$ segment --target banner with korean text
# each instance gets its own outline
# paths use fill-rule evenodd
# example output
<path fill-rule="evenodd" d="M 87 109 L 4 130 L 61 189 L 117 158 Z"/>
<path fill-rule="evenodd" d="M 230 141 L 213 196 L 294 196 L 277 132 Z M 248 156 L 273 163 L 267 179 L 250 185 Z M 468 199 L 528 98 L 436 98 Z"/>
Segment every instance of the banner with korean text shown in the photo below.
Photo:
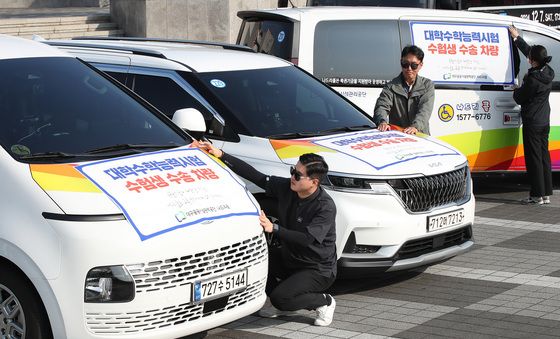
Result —
<path fill-rule="evenodd" d="M 398 131 L 380 132 L 377 130 L 369 130 L 367 131 L 314 139 L 314 143 L 337 151 L 346 154 L 366 163 L 378 170 L 405 162 L 420 158 L 428 157 L 454 155 L 459 155 L 458 152 L 441 144 L 432 141 L 428 139 L 406 134 Z"/>
<path fill-rule="evenodd" d="M 242 215 L 259 215 L 257 205 L 245 188 L 233 175 L 201 150 L 194 148 L 181 148 L 99 161 L 75 167 L 84 175 L 109 196 L 123 212 L 142 240 L 147 239 L 180 228 L 216 219 Z"/>
<path fill-rule="evenodd" d="M 437 83 L 477 84 L 514 85 L 514 73 L 512 65 L 511 41 L 507 26 L 471 24 L 460 24 L 437 22 L 411 22 L 412 42 L 423 50 L 425 54 L 421 75 L 426 77 Z"/>

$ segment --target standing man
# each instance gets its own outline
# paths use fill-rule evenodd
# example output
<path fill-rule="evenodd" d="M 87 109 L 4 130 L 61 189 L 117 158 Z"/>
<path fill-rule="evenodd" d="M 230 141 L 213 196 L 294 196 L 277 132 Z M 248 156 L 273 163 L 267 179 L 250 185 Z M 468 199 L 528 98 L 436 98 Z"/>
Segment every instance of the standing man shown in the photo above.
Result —
<path fill-rule="evenodd" d="M 273 224 L 261 210 L 260 223 L 264 231 L 279 239 L 281 248 L 271 248 L 269 252 L 269 270 L 266 291 L 271 303 L 276 309 L 271 311 L 261 310 L 260 315 L 272 317 L 302 309 L 315 310 L 317 315 L 314 324 L 318 326 L 328 326 L 332 322 L 336 303 L 332 296 L 323 292 L 330 287 L 335 280 L 337 263 L 336 250 L 336 232 L 335 228 L 336 208 L 332 199 L 319 184 L 328 171 L 328 166 L 321 156 L 310 153 L 301 155 L 297 164 L 290 169 L 291 179 L 265 175 L 243 161 L 218 149 L 208 142 L 193 143 L 220 159 L 237 174 L 261 187 L 268 196 L 276 198 L 278 202 L 279 224 Z"/>
<path fill-rule="evenodd" d="M 380 131 L 386 131 L 390 129 L 389 123 L 397 125 L 404 128 L 404 132 L 408 134 L 415 134 L 418 132 L 429 134 L 429 120 L 434 104 L 434 86 L 431 80 L 417 75 L 422 68 L 424 53 L 420 48 L 414 45 L 408 45 L 402 51 L 400 65 L 401 63 L 402 72 L 384 87 L 376 103 L 374 110 L 374 121 Z"/>

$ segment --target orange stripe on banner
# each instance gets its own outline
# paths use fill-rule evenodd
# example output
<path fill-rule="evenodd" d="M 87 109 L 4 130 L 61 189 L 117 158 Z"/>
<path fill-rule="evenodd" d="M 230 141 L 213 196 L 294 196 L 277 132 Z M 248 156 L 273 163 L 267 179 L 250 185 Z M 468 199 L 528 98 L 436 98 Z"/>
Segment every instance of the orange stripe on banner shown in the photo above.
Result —
<path fill-rule="evenodd" d="M 314 147 L 318 146 L 316 145 L 310 141 L 304 140 L 275 140 L 271 139 L 270 142 L 274 149 L 276 150 L 291 146 L 297 145 L 300 146 L 306 146 Z"/>
<path fill-rule="evenodd" d="M 39 172 L 64 176 L 70 177 L 81 178 L 85 178 L 79 171 L 75 169 L 76 164 L 31 164 L 30 167 L 31 171 L 35 172 Z"/>

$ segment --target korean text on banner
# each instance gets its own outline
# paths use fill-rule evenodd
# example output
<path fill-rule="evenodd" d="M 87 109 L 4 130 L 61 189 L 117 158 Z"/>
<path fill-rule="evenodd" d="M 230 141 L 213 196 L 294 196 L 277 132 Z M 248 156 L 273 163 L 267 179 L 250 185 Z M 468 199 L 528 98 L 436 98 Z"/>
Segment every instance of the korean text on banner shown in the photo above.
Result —
<path fill-rule="evenodd" d="M 95 162 L 75 167 L 111 198 L 123 212 L 142 240 L 156 236 L 178 228 L 184 227 L 215 219 L 243 215 L 258 215 L 258 208 L 243 186 L 228 171 L 199 149 L 187 149 L 183 148 L 143 154 Z"/>
<path fill-rule="evenodd" d="M 425 54 L 422 71 L 422 75 L 437 83 L 482 84 L 514 85 L 514 77 L 511 59 L 511 44 L 507 27 L 494 25 L 456 24 L 436 22 L 429 23 L 423 22 L 411 22 L 412 42 L 423 50 Z"/>
<path fill-rule="evenodd" d="M 458 153 L 452 149 L 428 140 L 396 131 L 386 132 L 379 132 L 377 129 L 368 131 L 329 137 L 315 139 L 314 143 L 337 151 L 346 154 L 362 161 L 379 170 L 391 166 L 403 163 L 418 158 L 438 156 L 458 155 Z"/>

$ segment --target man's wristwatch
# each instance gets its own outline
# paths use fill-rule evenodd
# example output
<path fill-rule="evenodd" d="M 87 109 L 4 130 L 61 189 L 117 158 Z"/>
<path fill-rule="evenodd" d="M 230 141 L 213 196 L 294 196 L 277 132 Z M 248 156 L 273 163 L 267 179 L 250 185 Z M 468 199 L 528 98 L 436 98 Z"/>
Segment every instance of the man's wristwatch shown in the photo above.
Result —
<path fill-rule="evenodd" d="M 275 223 L 273 223 L 273 228 L 272 233 L 274 233 L 278 232 L 279 228 L 279 225 Z"/>

